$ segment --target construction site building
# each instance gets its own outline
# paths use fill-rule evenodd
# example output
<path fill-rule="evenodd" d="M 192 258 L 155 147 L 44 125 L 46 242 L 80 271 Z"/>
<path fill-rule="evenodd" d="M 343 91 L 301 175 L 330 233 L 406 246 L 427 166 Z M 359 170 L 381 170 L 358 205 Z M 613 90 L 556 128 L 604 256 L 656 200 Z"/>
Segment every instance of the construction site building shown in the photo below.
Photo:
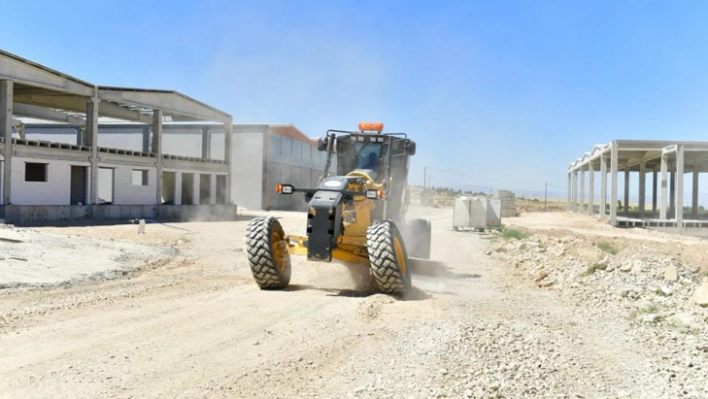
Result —
<path fill-rule="evenodd" d="M 608 219 L 611 225 L 619 227 L 643 227 L 676 229 L 708 227 L 708 213 L 703 212 L 699 204 L 699 188 L 700 174 L 708 171 L 708 142 L 621 140 L 615 140 L 608 144 L 594 146 L 593 150 L 570 164 L 567 175 L 568 182 L 567 201 L 568 210 Z M 596 173 L 600 173 L 599 204 L 595 202 Z M 619 186 L 619 175 L 623 173 L 623 187 Z M 692 174 L 688 185 L 685 181 L 685 174 Z M 631 182 L 635 180 L 636 193 L 632 193 Z M 636 206 L 632 206 L 632 198 L 637 198 Z M 683 197 L 688 187 L 688 201 Z"/>
<path fill-rule="evenodd" d="M 307 188 L 315 186 L 324 168 L 327 153 L 317 151 L 317 141 L 310 138 L 293 125 L 285 124 L 234 124 L 232 128 L 233 140 L 231 155 L 233 166 L 231 173 L 231 199 L 240 207 L 252 210 L 285 210 L 300 211 L 306 209 L 306 203 L 301 195 L 284 196 L 275 194 L 276 184 L 285 183 Z M 224 160 L 224 125 L 209 123 L 167 123 L 163 124 L 163 150 L 183 159 L 198 159 L 209 162 Z M 99 124 L 99 145 L 134 152 L 146 151 L 149 146 L 149 127 L 135 123 L 106 119 Z M 48 140 L 52 142 L 71 143 L 78 141 L 81 130 L 79 125 L 44 123 L 23 119 L 26 137 L 35 140 Z M 163 200 L 190 205 L 198 197 L 201 204 L 209 199 L 208 185 L 200 185 L 199 197 L 190 196 L 183 190 L 181 195 L 166 195 Z M 112 186 L 108 175 L 105 186 L 99 187 L 100 198 L 108 200 L 113 198 L 107 190 Z M 174 178 L 170 175 L 165 192 L 171 193 L 178 188 L 173 182 Z M 182 186 L 186 182 L 192 188 L 194 175 L 182 176 Z M 217 181 L 218 193 L 222 194 L 223 182 Z M 218 197 L 219 202 L 224 198 Z"/>
<path fill-rule="evenodd" d="M 189 218 L 195 215 L 229 217 L 236 214 L 231 198 L 231 152 L 222 150 L 232 146 L 232 115 L 174 91 L 97 86 L 0 50 L 0 216 L 9 223 L 28 224 L 67 219 L 102 219 L 160 217 Z M 201 156 L 192 157 L 176 154 L 172 150 L 177 144 L 163 142 L 163 125 L 167 122 L 207 122 L 222 126 L 221 142 L 214 147 L 222 147 L 220 156 Z M 110 134 L 99 135 L 99 121 L 101 117 L 133 122 L 133 128 L 141 131 L 139 148 L 127 148 L 110 141 Z M 42 136 L 32 127 L 28 129 L 22 117 L 68 124 L 55 129 L 74 129 L 71 140 L 54 140 L 61 135 Z"/>

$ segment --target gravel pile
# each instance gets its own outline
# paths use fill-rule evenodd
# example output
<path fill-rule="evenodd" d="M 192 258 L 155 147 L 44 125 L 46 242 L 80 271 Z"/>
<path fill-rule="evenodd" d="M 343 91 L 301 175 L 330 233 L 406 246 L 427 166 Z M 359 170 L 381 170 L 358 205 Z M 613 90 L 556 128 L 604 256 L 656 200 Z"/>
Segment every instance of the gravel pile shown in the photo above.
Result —
<path fill-rule="evenodd" d="M 590 317 L 601 314 L 608 314 L 626 320 L 631 337 L 646 348 L 654 368 L 669 384 L 671 391 L 667 393 L 668 397 L 694 398 L 708 398 L 708 323 L 708 308 L 703 306 L 708 288 L 708 275 L 697 265 L 687 264 L 676 256 L 667 255 L 648 243 L 601 239 L 591 239 L 578 235 L 559 237 L 537 233 L 523 239 L 505 239 L 501 236 L 490 241 L 486 254 L 506 262 L 513 268 L 524 273 L 540 287 L 558 292 Z"/>

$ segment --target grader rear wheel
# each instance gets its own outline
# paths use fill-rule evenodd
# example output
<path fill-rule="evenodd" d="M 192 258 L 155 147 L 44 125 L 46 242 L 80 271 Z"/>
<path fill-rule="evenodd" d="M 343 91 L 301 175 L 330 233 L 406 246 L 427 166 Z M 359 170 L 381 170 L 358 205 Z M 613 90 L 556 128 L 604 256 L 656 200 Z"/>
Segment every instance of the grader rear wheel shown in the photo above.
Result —
<path fill-rule="evenodd" d="M 249 223 L 247 230 L 247 256 L 254 279 L 261 289 L 281 289 L 287 287 L 290 281 L 291 273 L 291 263 L 284 232 L 280 222 L 273 216 L 262 216 L 254 219 Z"/>
<path fill-rule="evenodd" d="M 407 248 L 410 248 L 409 255 L 414 258 L 430 259 L 432 234 L 431 231 L 431 222 L 425 219 L 413 219 L 408 223 L 407 235 L 408 239 L 406 243 Z"/>
<path fill-rule="evenodd" d="M 370 262 L 373 276 L 380 292 L 400 297 L 406 294 L 411 286 L 411 277 L 408 265 L 408 257 L 402 236 L 393 222 L 389 221 L 374 222 L 367 230 L 367 243 Z"/>

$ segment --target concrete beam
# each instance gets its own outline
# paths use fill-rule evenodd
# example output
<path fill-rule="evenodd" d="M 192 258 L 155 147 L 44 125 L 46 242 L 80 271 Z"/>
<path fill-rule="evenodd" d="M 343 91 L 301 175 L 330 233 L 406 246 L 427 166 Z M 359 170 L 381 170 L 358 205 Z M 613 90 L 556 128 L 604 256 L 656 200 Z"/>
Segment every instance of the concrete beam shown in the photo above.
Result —
<path fill-rule="evenodd" d="M 163 114 L 162 110 L 155 109 L 153 112 L 152 137 L 152 143 L 151 148 L 152 152 L 156 153 L 157 158 L 156 163 L 157 172 L 156 187 L 156 204 L 162 204 L 162 175 L 163 167 L 162 140 L 162 132 L 163 128 L 162 124 Z"/>
<path fill-rule="evenodd" d="M 684 193 L 684 158 L 685 154 L 683 145 L 679 145 L 677 150 L 676 173 L 676 185 L 675 189 L 676 195 L 675 216 L 676 222 L 679 227 L 683 227 L 683 207 L 684 203 L 683 199 Z"/>
<path fill-rule="evenodd" d="M 78 112 L 85 112 L 86 97 L 72 96 L 36 95 L 17 95 L 14 102 L 50 108 Z M 100 104 L 99 113 L 102 116 L 131 121 L 146 123 L 151 123 L 151 117 L 118 105 L 104 102 Z"/>
<path fill-rule="evenodd" d="M 88 83 L 50 69 L 4 51 L 0 51 L 0 80 L 8 80 L 13 81 L 38 88 L 48 89 L 56 92 L 67 93 L 88 97 L 93 96 L 93 85 Z"/>
<path fill-rule="evenodd" d="M 613 142 L 611 148 L 611 176 L 610 221 L 611 225 L 616 226 L 617 224 L 617 212 L 618 190 L 618 147 L 617 142 Z"/>
<path fill-rule="evenodd" d="M 197 172 L 210 173 L 225 174 L 228 172 L 227 165 L 220 163 L 219 164 L 215 163 L 197 162 L 184 160 L 169 159 L 163 158 L 163 170 L 176 171 L 185 171 L 186 173 Z M 154 158 L 152 158 L 151 166 L 155 166 Z"/>
<path fill-rule="evenodd" d="M 21 103 L 16 103 L 14 106 L 14 114 L 20 116 L 29 117 L 44 120 L 62 122 L 77 125 L 83 125 L 87 122 L 80 118 L 73 116 L 51 109 L 43 107 Z"/>
<path fill-rule="evenodd" d="M 126 88 L 104 87 L 99 87 L 99 94 L 102 99 L 113 102 L 123 104 L 128 104 L 149 109 L 160 109 L 166 114 L 172 116 L 174 120 L 185 121 L 189 120 L 202 121 L 213 121 L 223 123 L 231 123 L 231 117 L 230 115 L 177 92 L 171 91 L 146 90 Z"/>
<path fill-rule="evenodd" d="M 678 147 L 676 144 L 672 144 L 672 145 L 667 146 L 662 149 L 662 155 L 669 155 L 677 152 Z"/>
<path fill-rule="evenodd" d="M 124 107 L 115 104 L 102 102 L 100 106 L 99 111 L 100 115 L 113 118 L 144 123 L 148 124 L 152 123 L 152 117 L 148 115 L 141 114 L 140 112 L 134 111 Z"/>
<path fill-rule="evenodd" d="M 14 85 L 12 81 L 8 80 L 0 80 L 0 137 L 4 137 L 4 142 L 3 155 L 4 159 L 3 170 L 3 205 L 11 205 L 12 161 L 14 145 L 12 141 L 13 102 L 13 91 Z M 2 65 L 2 61 L 0 58 L 0 65 Z M 2 72 L 0 69 L 0 76 L 2 76 Z"/>
<path fill-rule="evenodd" d="M 89 166 L 91 154 L 89 151 L 80 151 L 69 149 L 49 148 L 23 145 L 19 144 L 14 144 L 14 156 L 25 158 L 42 158 L 60 160 L 69 161 L 77 163 L 85 164 L 85 166 Z"/>
<path fill-rule="evenodd" d="M 654 141 L 632 140 L 617 140 L 620 151 L 648 151 L 659 150 L 679 144 L 684 145 L 684 151 L 708 151 L 708 143 L 704 142 L 690 141 Z"/>

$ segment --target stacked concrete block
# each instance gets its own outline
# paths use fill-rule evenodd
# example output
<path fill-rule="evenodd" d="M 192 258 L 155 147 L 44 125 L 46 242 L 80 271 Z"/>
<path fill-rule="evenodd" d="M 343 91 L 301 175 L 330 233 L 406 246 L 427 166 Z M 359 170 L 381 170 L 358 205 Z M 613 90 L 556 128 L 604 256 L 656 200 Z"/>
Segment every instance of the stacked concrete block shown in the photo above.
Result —
<path fill-rule="evenodd" d="M 513 192 L 505 190 L 496 190 L 494 193 L 494 197 L 501 200 L 501 214 L 502 218 L 507 217 L 514 217 L 518 216 L 515 203 L 515 195 Z"/>

